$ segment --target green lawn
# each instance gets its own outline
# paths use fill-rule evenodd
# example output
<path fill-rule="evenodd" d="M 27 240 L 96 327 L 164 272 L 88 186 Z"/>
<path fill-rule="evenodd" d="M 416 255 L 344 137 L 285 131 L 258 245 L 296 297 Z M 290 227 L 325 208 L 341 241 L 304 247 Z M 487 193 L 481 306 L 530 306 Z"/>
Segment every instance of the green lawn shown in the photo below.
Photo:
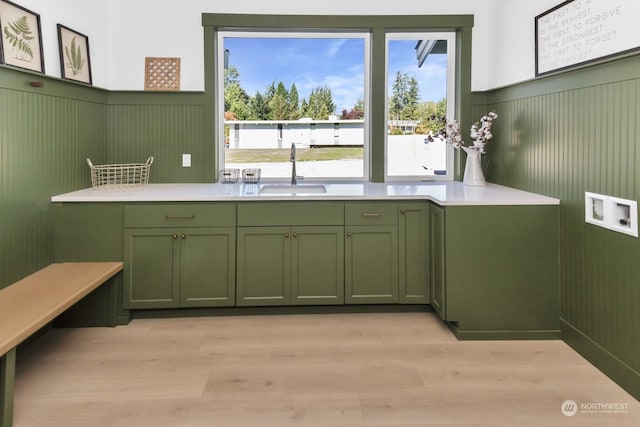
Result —
<path fill-rule="evenodd" d="M 286 162 L 290 161 L 290 148 L 285 149 L 225 149 L 225 162 L 230 163 L 274 162 Z M 320 148 L 312 148 L 304 149 L 298 148 L 296 151 L 296 159 L 299 161 L 319 161 L 352 159 L 363 159 L 363 148 L 343 147 L 324 147 Z"/>

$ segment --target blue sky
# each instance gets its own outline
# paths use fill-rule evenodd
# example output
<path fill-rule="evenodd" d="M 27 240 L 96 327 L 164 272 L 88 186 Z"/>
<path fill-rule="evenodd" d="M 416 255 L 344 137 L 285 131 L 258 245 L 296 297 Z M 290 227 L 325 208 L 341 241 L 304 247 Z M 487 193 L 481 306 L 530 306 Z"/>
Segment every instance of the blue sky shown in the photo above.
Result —
<path fill-rule="evenodd" d="M 351 109 L 359 98 L 363 98 L 364 66 L 364 41 L 360 39 L 249 38 L 225 37 L 223 46 L 230 51 L 229 64 L 238 69 L 242 86 L 251 97 L 258 91 L 264 93 L 267 86 L 273 82 L 282 81 L 288 90 L 295 83 L 301 100 L 308 97 L 311 90 L 326 85 L 331 89 L 337 113 L 341 112 L 343 108 Z M 393 40 L 390 45 L 389 66 L 391 86 L 397 70 L 417 78 L 421 91 L 421 101 L 436 101 L 445 97 L 446 55 L 431 55 L 422 67 L 418 69 L 414 48 L 416 40 Z"/>

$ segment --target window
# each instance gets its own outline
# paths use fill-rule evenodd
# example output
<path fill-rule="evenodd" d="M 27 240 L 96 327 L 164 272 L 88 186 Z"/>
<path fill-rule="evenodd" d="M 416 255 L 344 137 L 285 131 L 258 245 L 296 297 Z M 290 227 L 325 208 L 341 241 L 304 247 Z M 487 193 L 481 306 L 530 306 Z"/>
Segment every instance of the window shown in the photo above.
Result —
<path fill-rule="evenodd" d="M 219 118 L 227 129 L 232 122 L 236 127 L 234 144 L 220 147 L 221 168 L 260 168 L 263 179 L 289 179 L 291 175 L 290 149 L 295 143 L 297 158 L 297 173 L 308 179 L 366 179 L 368 174 L 365 160 L 368 149 L 367 127 L 364 108 L 367 92 L 365 76 L 367 72 L 368 34 L 317 31 L 306 33 L 277 33 L 265 31 L 221 31 L 218 36 L 219 63 L 225 63 L 225 69 L 219 76 Z M 342 123 L 348 123 L 351 131 L 341 139 L 340 130 Z M 243 130 L 241 134 L 236 130 L 240 124 Z"/>
<path fill-rule="evenodd" d="M 386 69 L 387 117 L 388 125 L 386 137 L 386 179 L 451 179 L 453 166 L 451 147 L 447 146 L 443 140 L 429 137 L 437 131 L 440 124 L 434 117 L 443 117 L 453 110 L 454 55 L 449 54 L 454 43 L 454 33 L 387 33 L 386 38 L 387 54 Z"/>
<path fill-rule="evenodd" d="M 277 124 L 283 124 L 282 139 L 279 149 L 284 151 L 290 149 L 291 134 L 297 134 L 296 140 L 309 142 L 308 147 L 303 143 L 294 142 L 300 151 L 326 145 L 327 136 L 332 139 L 335 149 L 335 125 L 339 124 L 338 146 L 363 165 L 359 168 L 346 167 L 339 160 L 332 176 L 325 176 L 321 173 L 307 173 L 307 178 L 369 180 L 375 182 L 388 180 L 439 179 L 452 179 L 459 172 L 453 170 L 454 158 L 458 166 L 458 151 L 447 149 L 445 155 L 445 175 L 441 175 L 444 166 L 413 161 L 387 139 L 391 126 L 399 134 L 416 134 L 423 129 L 418 121 L 390 123 L 389 108 L 389 74 L 388 56 L 396 49 L 395 42 L 408 41 L 412 43 L 414 66 L 422 73 L 431 68 L 430 62 L 443 57 L 438 51 L 446 41 L 446 113 L 449 118 L 457 118 L 462 129 L 471 127 L 471 54 L 473 15 L 391 15 L 385 16 L 361 15 L 265 15 L 203 13 L 202 20 L 204 31 L 205 83 L 205 115 L 212 117 L 212 123 L 204 129 L 216 150 L 211 154 L 216 167 L 205 172 L 217 180 L 217 170 L 236 161 L 232 155 L 241 151 L 235 149 L 229 126 L 234 117 L 225 115 L 224 99 L 225 69 L 236 65 L 243 49 L 231 46 L 235 39 L 245 42 L 260 39 L 294 39 L 301 42 L 305 39 L 331 39 L 345 46 L 358 39 L 363 47 L 357 56 L 362 59 L 362 75 L 356 82 L 350 81 L 350 87 L 362 87 L 363 96 L 352 111 L 345 111 L 346 119 L 333 117 L 325 121 L 313 119 L 305 125 L 303 120 L 281 120 L 277 122 L 241 120 L 240 146 L 244 144 L 246 136 L 261 126 L 271 126 L 271 138 L 277 139 Z M 287 57 L 302 62 L 322 52 L 317 48 L 306 49 L 305 55 L 291 56 L 289 49 L 264 49 L 267 54 L 251 68 L 263 72 L 267 64 L 284 62 Z M 417 174 L 394 168 L 390 159 L 394 156 L 404 163 L 420 166 Z M 291 166 L 282 161 L 285 172 L 263 174 L 267 177 L 289 176 Z M 352 142 L 357 134 L 363 131 L 359 127 L 364 127 L 364 138 L 358 143 Z M 248 72 L 240 70 L 241 82 L 248 76 Z M 285 82 L 284 72 L 274 80 Z M 339 68 L 349 56 L 345 55 L 335 69 Z M 266 161 L 266 155 L 256 155 L 257 160 Z M 252 90 L 245 91 L 248 98 L 256 94 Z M 289 92 L 291 88 L 288 82 L 284 87 Z M 264 142 L 256 139 L 256 147 Z M 340 109 L 334 112 L 341 116 Z"/>

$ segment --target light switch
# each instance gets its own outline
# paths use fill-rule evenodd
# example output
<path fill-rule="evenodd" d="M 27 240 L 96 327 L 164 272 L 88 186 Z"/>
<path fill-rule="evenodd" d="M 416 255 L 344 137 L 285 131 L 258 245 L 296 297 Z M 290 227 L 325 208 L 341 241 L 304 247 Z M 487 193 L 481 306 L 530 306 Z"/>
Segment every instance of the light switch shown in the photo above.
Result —
<path fill-rule="evenodd" d="M 182 154 L 182 166 L 185 167 L 191 167 L 191 155 L 189 154 Z"/>

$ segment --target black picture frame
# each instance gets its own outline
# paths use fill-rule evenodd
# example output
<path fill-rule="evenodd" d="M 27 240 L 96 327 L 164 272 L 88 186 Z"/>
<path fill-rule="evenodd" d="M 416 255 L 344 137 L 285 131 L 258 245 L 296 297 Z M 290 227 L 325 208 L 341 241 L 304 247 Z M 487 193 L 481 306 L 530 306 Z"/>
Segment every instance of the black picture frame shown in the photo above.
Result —
<path fill-rule="evenodd" d="M 61 24 L 57 24 L 60 65 L 61 69 L 61 78 L 80 82 L 85 84 L 92 85 L 92 76 L 89 43 L 89 38 L 85 35 Z"/>
<path fill-rule="evenodd" d="M 615 39 L 617 33 L 622 33 L 613 23 L 617 18 L 619 26 L 630 31 L 637 31 L 635 22 L 637 18 L 630 5 L 638 0 L 620 0 L 612 5 L 608 0 L 567 0 L 538 15 L 534 19 L 535 41 L 535 76 L 538 77 L 609 60 L 615 58 L 640 52 L 640 43 L 625 43 L 624 35 L 620 38 L 623 43 L 605 43 L 608 39 Z M 607 18 L 612 22 L 606 23 Z"/>
<path fill-rule="evenodd" d="M 0 0 L 0 63 L 40 73 L 45 73 L 40 15 L 19 5 L 6 0 Z"/>

